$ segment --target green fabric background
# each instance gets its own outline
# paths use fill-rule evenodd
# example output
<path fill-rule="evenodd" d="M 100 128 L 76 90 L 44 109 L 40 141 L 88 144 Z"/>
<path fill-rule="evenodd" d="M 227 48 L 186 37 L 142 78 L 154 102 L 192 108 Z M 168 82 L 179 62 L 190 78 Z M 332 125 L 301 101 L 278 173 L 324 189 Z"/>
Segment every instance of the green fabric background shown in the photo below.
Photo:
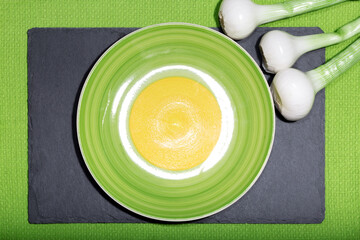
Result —
<path fill-rule="evenodd" d="M 216 12 L 219 7 L 219 0 L 159 0 L 155 1 L 145 0 L 90 0 L 34 1 L 0 0 L 0 161 L 0 239 L 20 239 L 101 238 L 117 238 L 132 239 L 136 238 L 165 239 L 263 239 L 360 239 L 360 110 L 360 63 L 339 78 L 326 89 L 326 168 L 325 172 L 326 192 L 326 217 L 322 224 L 310 225 L 217 224 L 213 225 L 197 224 L 68 224 L 30 225 L 27 220 L 27 62 L 27 30 L 34 27 L 138 27 L 165 22 L 189 22 L 209 26 L 217 26 Z M 265 26 L 308 27 L 319 26 L 327 33 L 360 16 L 360 1 L 352 1 L 307 14 L 265 25 Z M 353 38 L 343 43 L 326 49 L 326 58 L 329 59 L 356 39 Z M 281 2 L 278 0 L 256 0 L 257 3 L 266 4 Z"/>

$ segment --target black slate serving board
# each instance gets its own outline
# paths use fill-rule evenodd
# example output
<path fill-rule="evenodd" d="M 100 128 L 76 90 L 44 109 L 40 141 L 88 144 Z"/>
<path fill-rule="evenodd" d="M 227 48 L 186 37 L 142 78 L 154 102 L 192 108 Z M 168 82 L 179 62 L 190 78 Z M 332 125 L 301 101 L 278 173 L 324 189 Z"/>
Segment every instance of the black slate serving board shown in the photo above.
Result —
<path fill-rule="evenodd" d="M 77 103 L 84 80 L 95 62 L 108 47 L 122 37 L 136 29 L 134 28 L 99 28 L 93 29 L 41 28 L 28 30 L 28 159 L 29 163 L 28 182 L 28 219 L 30 223 L 91 223 L 104 222 L 135 223 L 156 222 L 131 212 L 120 206 L 104 193 L 92 178 L 83 161 L 77 141 L 76 132 L 76 115 Z M 273 149 L 266 167 L 255 185 L 238 201 L 228 208 L 216 214 L 192 223 L 321 223 L 325 217 L 324 152 L 325 139 L 324 132 L 325 92 L 321 91 L 317 96 L 312 110 L 308 117 L 298 122 L 285 122 L 278 113 L 276 119 L 276 131 Z M 249 52 L 258 64 L 260 64 L 260 55 L 257 49 L 260 37 L 265 33 L 276 28 L 259 28 L 248 38 L 237 42 Z M 294 67 L 306 71 L 321 65 L 325 58 L 325 49 L 320 49 L 307 54 L 300 58 Z M 295 35 L 307 35 L 323 32 L 318 28 L 279 28 Z M 267 80 L 271 81 L 271 76 L 266 74 Z"/>

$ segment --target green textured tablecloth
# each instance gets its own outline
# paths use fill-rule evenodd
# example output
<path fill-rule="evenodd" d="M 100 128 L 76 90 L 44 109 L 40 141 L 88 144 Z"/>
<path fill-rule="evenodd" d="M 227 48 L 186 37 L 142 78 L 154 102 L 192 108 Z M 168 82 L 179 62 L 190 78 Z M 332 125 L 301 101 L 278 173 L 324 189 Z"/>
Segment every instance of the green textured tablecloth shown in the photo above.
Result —
<path fill-rule="evenodd" d="M 34 27 L 138 27 L 165 22 L 189 22 L 211 27 L 218 26 L 215 10 L 219 7 L 219 0 L 160 0 L 156 1 L 144 0 L 96 0 L 80 1 L 76 0 L 60 1 L 31 1 L 1 0 L 0 8 L 0 136 L 0 239 L 23 238 L 41 239 L 76 238 L 146 238 L 157 239 L 162 238 L 189 239 L 250 239 L 254 238 L 290 239 L 360 239 L 360 96 L 360 63 L 339 78 L 326 89 L 326 168 L 325 173 L 326 195 L 326 215 L 323 223 L 316 225 L 297 225 L 223 224 L 219 225 L 189 224 L 164 225 L 160 224 L 68 224 L 30 225 L 27 220 L 27 66 L 26 58 L 27 50 L 27 30 Z M 330 32 L 360 15 L 360 1 L 352 1 L 307 14 L 265 25 L 267 26 L 306 27 L 319 26 L 326 32 Z M 355 37 L 343 43 L 326 49 L 327 60 L 351 43 Z M 256 0 L 257 3 L 265 4 L 279 2 L 278 0 Z"/>

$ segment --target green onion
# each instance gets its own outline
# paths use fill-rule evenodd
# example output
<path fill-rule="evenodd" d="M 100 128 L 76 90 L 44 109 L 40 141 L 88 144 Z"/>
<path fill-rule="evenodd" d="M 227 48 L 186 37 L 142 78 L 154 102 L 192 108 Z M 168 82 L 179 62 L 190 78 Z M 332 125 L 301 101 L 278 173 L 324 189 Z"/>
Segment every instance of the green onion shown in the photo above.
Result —
<path fill-rule="evenodd" d="M 306 116 L 310 111 L 312 107 L 316 93 L 318 92 L 334 79 L 347 70 L 355 64 L 360 61 L 360 38 L 353 43 L 325 64 L 315 69 L 305 73 L 296 69 L 291 68 L 280 71 L 275 76 L 271 86 L 271 90 L 276 107 L 279 111 L 287 120 L 296 121 Z"/>
<path fill-rule="evenodd" d="M 327 33 L 304 36 L 294 36 L 282 31 L 276 30 L 266 33 L 262 38 L 259 45 L 263 56 L 263 66 L 265 70 L 271 73 L 275 73 L 290 67 L 294 64 L 299 57 L 305 53 L 316 49 L 335 44 L 343 41 L 352 37 L 360 32 L 360 17 L 338 29 L 332 33 Z"/>
<path fill-rule="evenodd" d="M 294 0 L 271 5 L 259 5 L 254 3 L 250 0 L 223 0 L 219 12 L 219 16 L 220 22 L 225 33 L 230 37 L 237 40 L 245 38 L 251 34 L 258 25 L 297 15 L 319 9 L 343 2 L 348 0 Z"/>

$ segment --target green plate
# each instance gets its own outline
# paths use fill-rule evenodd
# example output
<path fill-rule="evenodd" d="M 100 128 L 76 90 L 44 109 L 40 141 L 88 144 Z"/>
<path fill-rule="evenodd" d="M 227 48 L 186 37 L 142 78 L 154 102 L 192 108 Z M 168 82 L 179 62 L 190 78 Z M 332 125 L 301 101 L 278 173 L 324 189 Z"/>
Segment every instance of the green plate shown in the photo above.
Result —
<path fill-rule="evenodd" d="M 77 111 L 77 128 L 78 140 L 85 163 L 95 180 L 108 195 L 124 207 L 136 213 L 153 219 L 169 221 L 184 221 L 202 218 L 221 211 L 242 197 L 251 187 L 264 169 L 272 147 L 275 128 L 274 111 L 271 95 L 266 81 L 260 69 L 246 51 L 229 38 L 211 29 L 191 24 L 172 23 L 151 26 L 135 31 L 113 44 L 100 58 L 92 69 L 82 90 Z M 128 123 L 132 104 L 137 95 L 152 82 L 169 76 L 178 76 L 190 78 L 202 84 L 212 92 L 218 101 L 222 116 L 221 132 L 218 142 L 207 160 L 195 167 L 184 171 L 172 171 L 159 168 L 144 160 L 133 145 L 129 132 Z"/>

